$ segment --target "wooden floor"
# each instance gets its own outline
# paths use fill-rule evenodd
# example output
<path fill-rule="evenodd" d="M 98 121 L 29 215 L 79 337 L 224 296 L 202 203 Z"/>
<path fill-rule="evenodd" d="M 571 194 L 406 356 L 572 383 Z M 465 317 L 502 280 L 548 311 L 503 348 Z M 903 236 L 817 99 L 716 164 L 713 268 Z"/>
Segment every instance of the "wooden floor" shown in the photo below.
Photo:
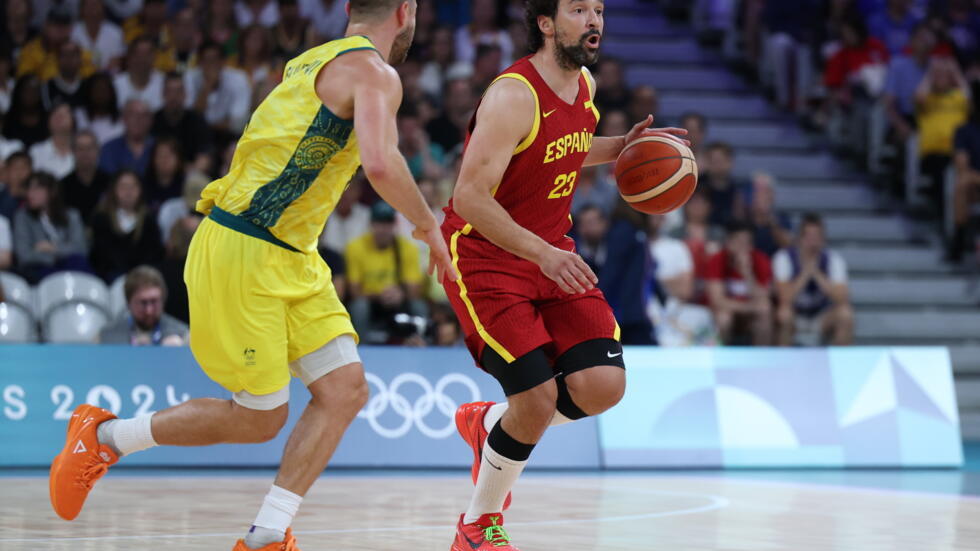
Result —
<path fill-rule="evenodd" d="M 515 543 L 524 551 L 635 550 L 762 550 L 931 551 L 980 549 L 980 498 L 709 476 L 578 475 L 570 476 L 531 475 L 522 479 L 515 492 L 515 506 L 506 516 L 506 525 Z M 59 520 L 49 508 L 45 478 L 0 478 L 0 551 L 92 550 L 228 550 L 249 525 L 271 480 L 265 477 L 179 476 L 169 477 L 110 476 L 98 484 L 81 516 L 72 523 Z M 454 474 L 443 476 L 343 476 L 322 478 L 307 498 L 294 525 L 302 551 L 333 550 L 448 550 L 455 520 L 468 501 L 470 486 L 467 476 Z"/>

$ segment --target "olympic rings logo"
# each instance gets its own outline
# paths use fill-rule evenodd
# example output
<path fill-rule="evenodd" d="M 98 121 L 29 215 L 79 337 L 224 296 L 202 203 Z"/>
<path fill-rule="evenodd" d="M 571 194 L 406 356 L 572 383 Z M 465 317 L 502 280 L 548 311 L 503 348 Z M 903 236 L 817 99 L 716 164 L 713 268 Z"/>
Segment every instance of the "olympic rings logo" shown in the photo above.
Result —
<path fill-rule="evenodd" d="M 454 414 L 458 404 L 444 392 L 449 385 L 458 384 L 468 389 L 471 402 L 480 400 L 480 391 L 475 382 L 467 376 L 460 373 L 451 373 L 444 376 L 433 386 L 427 379 L 418 373 L 407 372 L 397 375 L 388 386 L 380 377 L 371 373 L 364 373 L 368 384 L 377 387 L 377 391 L 356 417 L 366 420 L 378 435 L 390 439 L 395 439 L 405 436 L 411 429 L 413 425 L 423 434 L 434 439 L 444 439 L 455 432 Z M 401 423 L 393 428 L 384 427 L 378 420 L 389 408 L 402 417 Z M 421 388 L 422 394 L 412 403 L 399 392 L 402 386 L 408 384 L 413 384 Z M 448 418 L 446 426 L 430 427 L 424 419 L 436 409 Z"/>

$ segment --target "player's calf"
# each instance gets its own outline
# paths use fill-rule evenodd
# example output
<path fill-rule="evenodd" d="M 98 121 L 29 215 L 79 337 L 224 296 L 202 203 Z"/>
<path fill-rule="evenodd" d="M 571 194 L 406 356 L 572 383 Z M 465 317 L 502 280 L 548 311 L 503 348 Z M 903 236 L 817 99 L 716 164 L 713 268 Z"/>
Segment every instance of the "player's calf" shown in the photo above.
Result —
<path fill-rule="evenodd" d="M 556 411 L 556 405 L 559 395 L 558 386 L 553 378 L 533 388 L 513 395 L 508 396 L 508 408 L 500 422 L 510 435 L 516 440 L 534 445 L 540 438 L 551 423 Z"/>
<path fill-rule="evenodd" d="M 197 446 L 221 443 L 263 443 L 275 438 L 288 420 L 288 386 L 278 392 L 262 395 L 255 395 L 243 390 L 234 394 L 232 400 L 222 400 L 211 398 L 195 399 L 155 413 L 152 417 L 152 436 L 158 445 Z M 122 420 L 107 429 L 106 434 L 112 437 L 105 443 L 116 446 L 117 435 L 126 435 L 126 425 L 137 420 Z"/>

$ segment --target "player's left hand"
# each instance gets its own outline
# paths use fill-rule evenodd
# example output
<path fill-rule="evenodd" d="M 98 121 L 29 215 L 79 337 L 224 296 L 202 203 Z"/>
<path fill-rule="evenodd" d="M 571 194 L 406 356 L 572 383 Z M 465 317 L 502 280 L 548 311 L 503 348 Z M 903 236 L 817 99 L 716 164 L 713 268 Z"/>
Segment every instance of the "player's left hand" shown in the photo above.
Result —
<path fill-rule="evenodd" d="M 654 121 L 653 115 L 649 115 L 646 119 L 636 124 L 625 137 L 624 147 L 637 139 L 659 133 L 666 133 L 675 137 L 689 147 L 691 146 L 691 142 L 683 137 L 689 133 L 686 129 L 674 127 L 654 128 L 650 128 Z"/>

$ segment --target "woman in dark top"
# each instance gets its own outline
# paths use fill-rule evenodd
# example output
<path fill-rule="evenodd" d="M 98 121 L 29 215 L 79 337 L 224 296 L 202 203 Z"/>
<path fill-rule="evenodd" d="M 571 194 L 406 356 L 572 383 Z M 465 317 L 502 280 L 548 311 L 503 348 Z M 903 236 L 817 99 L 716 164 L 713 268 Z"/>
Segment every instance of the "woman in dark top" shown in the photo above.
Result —
<path fill-rule="evenodd" d="M 51 175 L 42 172 L 34 174 L 29 178 L 25 203 L 14 216 L 14 246 L 18 271 L 33 284 L 53 272 L 65 270 L 90 271 L 86 258 L 87 248 L 84 228 L 80 215 L 75 209 L 65 208 L 59 192 L 57 182 Z"/>
<path fill-rule="evenodd" d="M 162 203 L 169 199 L 182 196 L 185 174 L 179 144 L 172 138 L 165 138 L 156 142 L 151 156 L 146 178 L 146 202 L 151 210 L 157 210 Z"/>
<path fill-rule="evenodd" d="M 89 130 L 95 134 L 100 146 L 117 137 L 121 136 L 124 130 L 118 107 L 117 97 L 111 76 L 103 71 L 92 75 L 83 82 L 80 92 L 83 104 L 75 113 L 78 130 Z"/>
<path fill-rule="evenodd" d="M 25 75 L 18 80 L 14 88 L 10 107 L 3 129 L 4 136 L 9 139 L 16 139 L 23 142 L 26 150 L 32 145 L 49 138 L 49 132 L 47 124 L 48 115 L 43 106 L 41 98 L 41 82 L 35 75 Z"/>
<path fill-rule="evenodd" d="M 98 210 L 92 219 L 93 241 L 91 260 L 96 272 L 108 282 L 142 264 L 153 264 L 161 258 L 163 253 L 158 227 L 144 203 L 142 185 L 136 173 L 131 171 L 121 171 L 116 177 Z"/>

